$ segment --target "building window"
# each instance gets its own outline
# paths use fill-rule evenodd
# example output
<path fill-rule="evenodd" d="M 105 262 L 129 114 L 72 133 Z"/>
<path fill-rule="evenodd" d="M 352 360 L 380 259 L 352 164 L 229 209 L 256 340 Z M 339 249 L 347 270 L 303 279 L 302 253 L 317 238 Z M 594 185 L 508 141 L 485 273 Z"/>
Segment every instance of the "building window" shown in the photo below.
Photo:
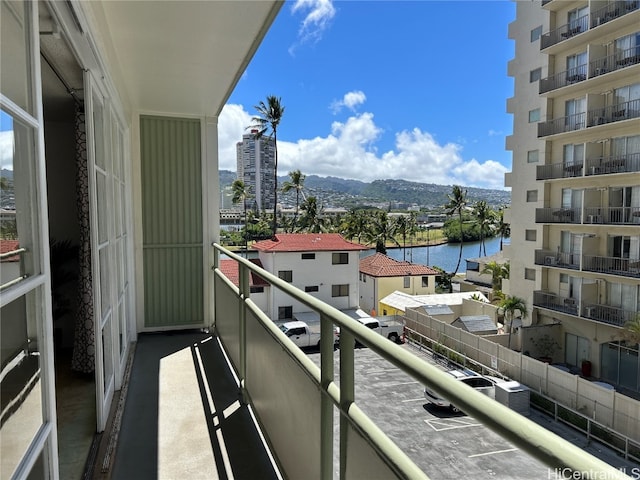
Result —
<path fill-rule="evenodd" d="M 263 293 L 264 291 L 264 287 L 260 286 L 251 286 L 250 289 L 250 293 Z"/>
<path fill-rule="evenodd" d="M 403 279 L 403 288 L 410 288 L 410 278 L 409 276 L 405 276 Z"/>
<path fill-rule="evenodd" d="M 311 292 L 317 292 L 319 291 L 319 287 L 317 286 L 305 286 L 305 287 L 304 291 L 308 293 Z"/>
<path fill-rule="evenodd" d="M 301 255 L 301 259 L 304 260 L 311 260 L 315 259 L 315 253 L 302 253 Z"/>
<path fill-rule="evenodd" d="M 367 275 L 363 273 L 361 273 L 360 276 L 361 281 L 364 283 L 366 283 L 367 279 Z"/>
<path fill-rule="evenodd" d="M 525 240 L 528 241 L 536 241 L 537 235 L 537 231 L 535 230 L 525 230 Z"/>
<path fill-rule="evenodd" d="M 537 40 L 541 37 L 542 33 L 542 27 L 541 25 L 537 27 L 536 28 L 532 29 L 530 34 L 531 42 L 533 42 Z"/>
<path fill-rule="evenodd" d="M 292 271 L 290 270 L 282 270 L 278 271 L 278 277 L 283 280 L 290 283 L 292 282 Z"/>
<path fill-rule="evenodd" d="M 535 280 L 536 276 L 536 274 L 535 269 L 525 268 L 524 277 L 527 280 Z"/>
<path fill-rule="evenodd" d="M 340 284 L 336 285 L 332 285 L 332 297 L 341 297 L 348 296 L 349 294 L 349 285 L 347 284 Z"/>
<path fill-rule="evenodd" d="M 278 319 L 281 320 L 293 319 L 292 310 L 292 306 L 285 306 L 283 307 L 278 307 Z"/>
<path fill-rule="evenodd" d="M 539 160 L 539 150 L 533 150 L 527 152 L 527 162 L 530 163 L 537 163 Z"/>
<path fill-rule="evenodd" d="M 348 264 L 348 253 L 340 252 L 336 253 L 332 253 L 332 263 L 333 265 L 340 264 Z"/>
<path fill-rule="evenodd" d="M 526 193 L 526 201 L 529 202 L 537 202 L 538 198 L 538 191 L 536 190 L 528 190 Z"/>
<path fill-rule="evenodd" d="M 541 68 L 536 68 L 538 69 L 531 70 L 530 73 L 530 83 L 540 80 L 541 76 Z"/>
<path fill-rule="evenodd" d="M 529 113 L 529 123 L 531 123 L 538 122 L 540 119 L 540 109 L 538 108 L 539 109 L 530 110 Z"/>
<path fill-rule="evenodd" d="M 422 279 L 422 287 L 428 287 L 429 285 L 429 277 L 427 276 L 423 276 Z"/>

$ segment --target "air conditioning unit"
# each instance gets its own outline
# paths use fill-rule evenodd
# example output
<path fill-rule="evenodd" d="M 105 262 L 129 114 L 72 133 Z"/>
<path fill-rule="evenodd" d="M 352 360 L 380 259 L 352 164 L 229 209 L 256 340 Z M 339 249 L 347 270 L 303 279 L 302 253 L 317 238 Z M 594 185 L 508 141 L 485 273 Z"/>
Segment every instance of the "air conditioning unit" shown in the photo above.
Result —
<path fill-rule="evenodd" d="M 546 256 L 545 259 L 545 265 L 556 265 L 557 263 L 556 257 L 554 256 Z"/>

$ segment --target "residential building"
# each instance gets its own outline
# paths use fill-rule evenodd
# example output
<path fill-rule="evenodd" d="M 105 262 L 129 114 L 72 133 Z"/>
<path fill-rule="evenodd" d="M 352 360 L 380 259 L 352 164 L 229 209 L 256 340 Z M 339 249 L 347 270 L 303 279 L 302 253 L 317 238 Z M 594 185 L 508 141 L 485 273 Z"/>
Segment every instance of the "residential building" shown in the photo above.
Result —
<path fill-rule="evenodd" d="M 251 248 L 259 252 L 259 258 L 265 270 L 286 281 L 305 292 L 340 310 L 359 308 L 358 285 L 359 253 L 369 247 L 347 241 L 338 234 L 302 234 L 277 234 L 274 238 L 257 242 Z M 266 312 L 269 317 L 275 320 L 284 320 L 293 318 L 293 313 L 309 311 L 308 306 L 301 304 L 282 292 L 271 290 L 270 308 Z"/>
<path fill-rule="evenodd" d="M 409 308 L 421 308 L 429 315 L 452 324 L 459 316 L 472 315 L 488 315 L 497 323 L 498 315 L 498 308 L 490 303 L 488 299 L 480 292 L 459 292 L 444 294 L 412 295 L 399 291 L 395 291 L 380 300 L 381 310 L 382 315 L 401 315 Z"/>
<path fill-rule="evenodd" d="M 561 324 L 564 361 L 571 366 L 579 366 L 584 359 L 594 365 L 591 374 L 624 389 L 640 392 L 640 370 L 638 346 L 624 342 L 621 335 L 624 323 L 637 318 L 640 307 L 640 15 L 639 1 L 579 1 L 542 0 L 531 2 L 516 2 L 516 20 L 509 25 L 509 37 L 515 41 L 515 58 L 508 63 L 508 74 L 514 78 L 514 96 L 507 101 L 507 111 L 513 114 L 513 134 L 506 139 L 506 147 L 513 152 L 513 171 L 506 175 L 505 185 L 512 188 L 511 206 L 505 218 L 511 225 L 511 242 L 504 253 L 511 263 L 509 281 L 502 282 L 505 292 L 524 299 L 531 311 L 524 325 Z"/>
<path fill-rule="evenodd" d="M 251 196 L 247 204 L 253 209 L 261 210 L 272 210 L 274 205 L 275 169 L 275 142 L 273 138 L 266 136 L 256 138 L 257 129 L 243 136 L 241 141 L 236 144 L 237 158 L 237 178 L 243 181 Z"/>
<path fill-rule="evenodd" d="M 261 277 L 253 272 L 249 272 L 249 289 L 251 298 L 258 308 L 266 312 L 269 308 L 271 295 L 270 292 L 270 284 Z M 235 286 L 240 287 L 240 280 L 239 267 L 238 263 L 232 260 L 220 259 L 220 270 Z M 250 259 L 251 262 L 262 268 L 262 262 L 258 259 Z"/>
<path fill-rule="evenodd" d="M 423 295 L 435 293 L 436 276 L 439 272 L 425 265 L 414 264 L 406 261 L 399 261 L 381 253 L 376 253 L 360 259 L 359 267 L 360 273 L 359 280 L 360 308 L 374 316 L 382 312 L 380 300 L 396 290 L 411 295 Z"/>

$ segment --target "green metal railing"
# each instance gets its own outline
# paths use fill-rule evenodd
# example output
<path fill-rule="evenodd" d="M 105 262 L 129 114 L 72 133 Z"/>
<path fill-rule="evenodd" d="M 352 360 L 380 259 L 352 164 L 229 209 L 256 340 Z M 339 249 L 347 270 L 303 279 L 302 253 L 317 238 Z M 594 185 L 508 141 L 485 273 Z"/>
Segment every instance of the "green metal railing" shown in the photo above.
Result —
<path fill-rule="evenodd" d="M 362 474 L 375 472 L 378 479 L 385 468 L 394 478 L 410 479 L 428 478 L 400 448 L 386 436 L 358 406 L 355 397 L 354 353 L 356 340 L 421 383 L 440 392 L 464 411 L 524 451 L 552 468 L 575 472 L 582 478 L 629 478 L 622 472 L 510 409 L 450 377 L 446 373 L 372 331 L 345 314 L 258 267 L 245 259 L 214 243 L 215 303 L 215 329 L 230 357 L 240 381 L 243 396 L 253 407 L 264 434 L 285 476 L 290 478 L 313 477 L 332 480 L 334 472 L 334 413 L 339 413 L 339 473 L 341 479 L 364 478 Z M 318 313 L 321 319 L 320 369 L 256 306 L 249 293 L 249 272 L 254 272 L 271 285 Z M 297 443 L 295 421 L 284 426 L 290 429 L 283 432 L 283 415 L 274 404 L 289 398 L 281 394 L 288 381 L 297 383 L 296 395 L 309 395 L 310 401 L 287 404 L 304 412 L 287 412 L 318 428 L 318 432 L 307 432 L 312 440 Z M 239 287 L 232 284 L 219 268 L 220 253 L 239 264 Z M 333 327 L 340 327 L 339 385 L 334 377 L 334 358 Z M 260 363 L 270 363 L 270 368 L 292 373 L 290 380 L 273 375 L 266 380 L 260 375 L 269 375 L 270 371 Z M 306 416 L 312 416 L 317 402 L 320 422 L 315 424 Z M 313 387 L 307 390 L 299 378 L 300 373 Z M 272 381 L 283 382 L 280 386 L 268 385 Z M 316 446 L 318 451 L 309 451 L 309 445 Z M 298 457 L 307 460 L 295 462 Z"/>

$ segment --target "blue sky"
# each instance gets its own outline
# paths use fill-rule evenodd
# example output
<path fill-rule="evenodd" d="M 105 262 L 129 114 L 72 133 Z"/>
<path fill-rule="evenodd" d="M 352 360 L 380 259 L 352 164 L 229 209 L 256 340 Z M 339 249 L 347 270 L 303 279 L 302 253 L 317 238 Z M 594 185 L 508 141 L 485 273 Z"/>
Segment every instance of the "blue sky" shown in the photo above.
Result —
<path fill-rule="evenodd" d="M 513 42 L 507 38 L 508 24 L 515 19 L 515 3 L 508 0 L 483 1 L 357 1 L 298 0 L 286 2 L 223 110 L 219 120 L 220 169 L 235 170 L 235 146 L 256 113 L 254 106 L 269 95 L 279 96 L 286 109 L 278 132 L 279 176 L 299 168 L 303 173 L 371 181 L 377 179 L 396 178 L 429 183 L 503 189 L 504 173 L 511 170 L 511 153 L 505 150 L 505 136 L 512 132 L 512 116 L 506 113 L 506 100 L 513 95 L 513 81 L 507 74 L 507 62 L 513 58 Z"/>

